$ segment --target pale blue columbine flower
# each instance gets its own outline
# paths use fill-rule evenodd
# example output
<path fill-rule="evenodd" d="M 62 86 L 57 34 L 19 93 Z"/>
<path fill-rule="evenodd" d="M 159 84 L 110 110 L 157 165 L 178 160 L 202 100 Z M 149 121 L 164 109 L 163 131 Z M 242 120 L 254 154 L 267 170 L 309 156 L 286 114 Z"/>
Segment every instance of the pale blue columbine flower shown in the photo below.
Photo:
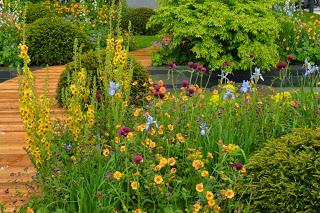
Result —
<path fill-rule="evenodd" d="M 316 66 L 312 66 L 310 62 L 307 61 L 309 60 L 305 60 L 305 64 L 302 66 L 305 68 L 306 72 L 305 71 L 305 76 L 307 76 L 313 73 L 319 69 L 320 68 Z"/>
<path fill-rule="evenodd" d="M 225 100 L 231 97 L 233 101 L 235 98 L 236 98 L 231 89 L 226 89 L 226 93 L 224 95 L 223 100 Z"/>
<path fill-rule="evenodd" d="M 202 136 L 206 135 L 206 133 L 207 127 L 205 123 L 202 123 L 200 126 L 200 135 Z"/>
<path fill-rule="evenodd" d="M 150 126 L 153 124 L 155 124 L 157 129 L 158 127 L 157 121 L 155 121 L 153 117 L 149 115 L 147 117 L 147 121 L 145 129 L 147 130 L 145 131 L 148 131 Z"/>
<path fill-rule="evenodd" d="M 247 80 L 246 82 L 244 79 L 241 87 L 239 90 L 241 93 L 245 93 L 249 92 L 250 88 L 250 82 Z"/>
<path fill-rule="evenodd" d="M 286 1 L 285 5 L 283 11 L 284 9 L 284 11 L 287 15 L 288 16 L 292 16 L 294 11 L 296 10 L 295 4 L 290 4 L 290 1 Z"/>
<path fill-rule="evenodd" d="M 218 74 L 219 77 L 221 77 L 221 79 L 225 79 L 226 81 L 230 81 L 229 80 L 227 77 L 229 73 L 225 73 L 222 69 L 221 74 Z"/>
<path fill-rule="evenodd" d="M 281 6 L 277 4 L 274 4 L 274 7 L 275 11 L 280 12 L 282 11 Z"/>
<path fill-rule="evenodd" d="M 257 82 L 260 78 L 263 82 L 264 80 L 264 79 L 261 73 L 261 69 L 256 67 L 255 70 L 255 71 L 252 75 L 250 79 L 253 80 L 254 80 Z"/>
<path fill-rule="evenodd" d="M 113 81 L 110 81 L 110 88 L 108 89 L 108 93 L 112 96 L 114 96 L 117 90 L 120 92 L 120 84 L 118 83 L 115 84 Z"/>

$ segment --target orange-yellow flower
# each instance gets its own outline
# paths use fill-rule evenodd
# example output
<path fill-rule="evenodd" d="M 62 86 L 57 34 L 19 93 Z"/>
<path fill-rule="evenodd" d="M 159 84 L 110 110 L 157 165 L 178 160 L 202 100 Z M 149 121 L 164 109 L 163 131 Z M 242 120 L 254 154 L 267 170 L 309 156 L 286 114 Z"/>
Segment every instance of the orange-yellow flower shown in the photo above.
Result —
<path fill-rule="evenodd" d="M 115 143 L 118 143 L 116 144 L 120 143 L 120 138 L 119 137 L 115 137 Z"/>
<path fill-rule="evenodd" d="M 125 152 L 126 150 L 126 145 L 125 147 L 124 145 L 120 147 L 120 152 Z"/>
<path fill-rule="evenodd" d="M 171 174 L 175 174 L 176 172 L 176 168 L 171 168 L 170 172 Z"/>
<path fill-rule="evenodd" d="M 27 213 L 34 213 L 33 209 L 30 207 L 27 208 Z"/>
<path fill-rule="evenodd" d="M 176 162 L 176 159 L 173 157 L 172 157 L 168 159 L 168 163 L 170 166 L 174 166 Z"/>
<path fill-rule="evenodd" d="M 174 126 L 170 124 L 169 123 L 168 128 L 171 132 L 172 131 L 174 130 Z"/>
<path fill-rule="evenodd" d="M 205 166 L 204 165 L 204 163 L 200 160 L 194 160 L 192 164 L 193 167 L 197 170 L 201 167 Z"/>
<path fill-rule="evenodd" d="M 155 171 L 160 171 L 162 167 L 160 165 L 156 165 L 154 168 Z"/>
<path fill-rule="evenodd" d="M 196 185 L 196 191 L 199 192 L 203 192 L 204 188 L 203 183 L 200 183 Z"/>
<path fill-rule="evenodd" d="M 225 192 L 225 194 L 226 198 L 231 199 L 234 197 L 234 191 L 230 189 L 227 189 Z"/>
<path fill-rule="evenodd" d="M 106 157 L 109 156 L 110 152 L 111 151 L 107 148 L 106 147 L 103 151 L 103 155 Z"/>
<path fill-rule="evenodd" d="M 122 173 L 118 171 L 116 171 L 113 175 L 113 176 L 118 182 L 122 177 Z"/>
<path fill-rule="evenodd" d="M 138 188 L 138 182 L 136 181 L 132 181 L 131 183 L 131 187 L 133 190 L 137 190 Z"/>
<path fill-rule="evenodd" d="M 219 213 L 220 209 L 221 208 L 217 205 L 214 206 L 214 211 L 215 213 Z"/>
<path fill-rule="evenodd" d="M 202 170 L 201 172 L 201 176 L 204 177 L 209 177 L 209 172 L 206 170 Z"/>
<path fill-rule="evenodd" d="M 165 167 L 168 163 L 168 160 L 165 158 L 160 158 L 160 163 L 159 163 L 161 167 Z"/>
<path fill-rule="evenodd" d="M 211 199 L 212 200 L 208 200 L 208 204 L 210 207 L 214 207 L 216 203 L 215 200 Z"/>
<path fill-rule="evenodd" d="M 164 181 L 163 180 L 162 176 L 158 175 L 154 177 L 154 181 L 156 184 L 160 184 Z"/>
<path fill-rule="evenodd" d="M 214 196 L 212 192 L 211 191 L 207 191 L 206 194 L 206 199 L 209 200 L 213 200 Z"/>
<path fill-rule="evenodd" d="M 181 133 L 180 133 L 176 134 L 176 136 L 177 140 L 181 143 L 184 143 L 185 142 L 185 138 L 183 137 Z"/>
<path fill-rule="evenodd" d="M 193 212 L 199 212 L 201 208 L 201 206 L 198 202 L 194 204 L 193 207 Z"/>

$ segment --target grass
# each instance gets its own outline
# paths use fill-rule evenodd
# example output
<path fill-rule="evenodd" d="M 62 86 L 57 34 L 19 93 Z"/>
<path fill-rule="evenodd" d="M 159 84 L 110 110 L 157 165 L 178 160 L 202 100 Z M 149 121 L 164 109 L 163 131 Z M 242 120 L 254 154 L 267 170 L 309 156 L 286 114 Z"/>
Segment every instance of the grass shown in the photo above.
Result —
<path fill-rule="evenodd" d="M 158 40 L 156 36 L 151 36 L 139 35 L 135 35 L 137 36 L 133 36 L 133 41 L 131 45 L 130 46 L 130 51 L 135 50 L 152 46 L 153 42 L 157 41 Z"/>

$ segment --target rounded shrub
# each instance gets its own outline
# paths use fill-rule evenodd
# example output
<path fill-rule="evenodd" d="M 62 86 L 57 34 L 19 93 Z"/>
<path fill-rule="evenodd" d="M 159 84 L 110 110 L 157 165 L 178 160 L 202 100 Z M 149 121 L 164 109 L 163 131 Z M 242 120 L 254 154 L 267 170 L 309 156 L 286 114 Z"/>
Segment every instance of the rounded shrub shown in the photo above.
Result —
<path fill-rule="evenodd" d="M 244 180 L 243 188 L 242 198 L 244 200 L 251 200 L 250 208 L 256 212 L 317 212 L 320 208 L 320 128 L 315 130 L 305 129 L 297 129 L 292 133 L 272 141 L 250 158 L 247 168 L 247 175 Z"/>
<path fill-rule="evenodd" d="M 135 8 L 133 9 L 129 9 L 123 16 L 122 22 L 121 25 L 124 30 L 128 29 L 129 25 L 129 22 L 131 22 L 132 29 L 134 34 L 145 35 L 154 35 L 159 31 L 159 27 L 155 26 L 147 29 L 146 26 L 151 16 L 155 15 L 155 11 L 149 8 Z"/>
<path fill-rule="evenodd" d="M 148 71 L 142 64 L 132 57 L 129 57 L 129 61 L 128 65 L 133 67 L 133 77 L 132 81 L 133 81 L 131 88 L 131 96 L 130 103 L 132 104 L 141 105 L 142 101 L 141 97 L 147 92 L 148 86 L 145 85 L 148 84 L 149 75 Z M 99 57 L 102 59 L 106 57 L 106 52 L 103 50 L 98 51 L 90 50 L 90 51 L 80 56 L 81 68 L 85 68 L 87 72 L 91 79 L 93 79 L 98 76 L 97 71 L 99 67 Z M 70 83 L 68 80 L 68 75 L 70 78 L 75 70 L 76 63 L 73 61 L 66 65 L 66 67 L 62 74 L 61 74 L 57 89 L 57 95 L 56 100 L 61 104 L 63 104 L 62 95 L 63 93 L 68 87 Z M 103 86 L 101 84 L 98 80 L 97 85 L 97 90 Z M 79 68 L 80 66 L 80 62 L 77 66 Z"/>
<path fill-rule="evenodd" d="M 84 44 L 83 50 L 86 51 L 89 49 L 90 45 L 88 37 L 82 29 L 75 25 L 70 22 L 66 21 L 62 18 L 58 17 L 53 17 L 49 18 L 42 18 L 26 26 L 26 42 L 29 47 L 31 59 L 32 63 L 39 65 L 41 64 L 56 65 L 63 64 L 67 63 L 71 61 L 73 57 L 73 51 L 74 41 L 77 37 L 79 44 Z"/>
<path fill-rule="evenodd" d="M 49 5 L 47 5 L 43 3 L 39 3 L 35 4 L 29 3 L 27 6 L 25 21 L 27 25 L 28 24 L 31 23 L 41 18 L 48 18 L 56 15 L 52 12 L 48 6 Z"/>

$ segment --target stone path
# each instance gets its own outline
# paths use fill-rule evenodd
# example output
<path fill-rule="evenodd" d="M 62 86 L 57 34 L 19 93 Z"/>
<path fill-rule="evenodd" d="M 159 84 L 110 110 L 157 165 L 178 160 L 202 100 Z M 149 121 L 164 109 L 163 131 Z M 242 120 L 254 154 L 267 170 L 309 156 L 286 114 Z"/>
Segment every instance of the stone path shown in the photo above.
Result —
<path fill-rule="evenodd" d="M 0 83 L 0 212 L 13 212 L 27 200 L 31 193 L 35 191 L 34 186 L 30 185 L 32 178 L 36 172 L 23 147 L 25 146 L 25 131 L 19 113 L 18 77 L 10 80 Z M 64 66 L 54 66 L 49 68 L 49 95 L 53 98 L 55 97 L 57 85 Z M 136 58 L 146 67 L 151 66 L 151 58 L 149 48 L 145 48 L 137 51 L 130 52 L 130 55 Z M 36 80 L 36 89 L 39 95 L 42 91 L 45 84 L 45 80 L 47 69 L 45 68 L 37 71 L 33 72 Z M 52 109 L 58 116 L 62 114 L 60 109 L 54 106 Z"/>

